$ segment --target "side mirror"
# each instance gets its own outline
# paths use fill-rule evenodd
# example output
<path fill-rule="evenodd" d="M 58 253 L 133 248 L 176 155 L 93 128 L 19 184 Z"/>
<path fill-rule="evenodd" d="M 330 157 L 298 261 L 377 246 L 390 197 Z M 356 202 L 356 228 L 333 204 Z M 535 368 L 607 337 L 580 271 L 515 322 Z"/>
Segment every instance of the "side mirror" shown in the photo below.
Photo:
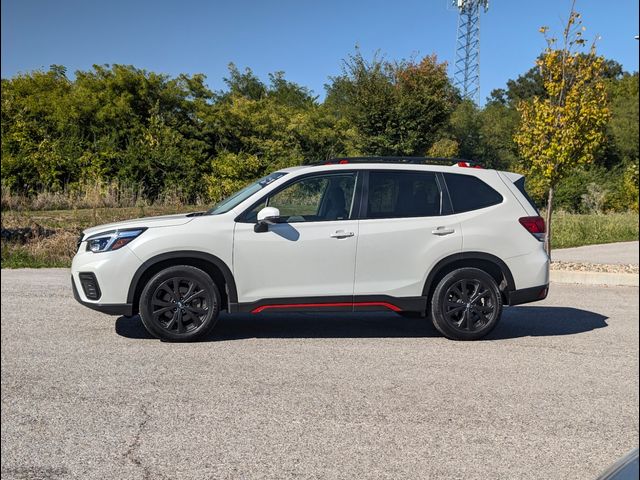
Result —
<path fill-rule="evenodd" d="M 278 209 L 273 207 L 266 207 L 257 212 L 257 222 L 254 228 L 254 232 L 266 232 L 268 229 L 268 225 L 273 224 L 279 223 L 278 220 L 280 217 L 280 213 Z"/>
<path fill-rule="evenodd" d="M 262 209 L 257 213 L 257 222 L 273 223 L 277 223 L 277 219 L 280 215 L 279 209 L 272 207 L 266 207 Z"/>

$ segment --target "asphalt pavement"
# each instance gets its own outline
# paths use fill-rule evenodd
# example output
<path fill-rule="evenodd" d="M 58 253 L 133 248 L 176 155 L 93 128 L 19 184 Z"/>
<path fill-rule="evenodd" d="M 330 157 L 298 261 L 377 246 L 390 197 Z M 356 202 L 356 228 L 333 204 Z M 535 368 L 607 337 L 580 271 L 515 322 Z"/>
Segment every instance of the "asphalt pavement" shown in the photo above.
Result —
<path fill-rule="evenodd" d="M 98 478 L 103 479 L 236 479 L 337 478 L 592 479 L 610 463 L 638 444 L 638 288 L 553 284 L 547 301 L 507 309 L 500 325 L 488 339 L 476 342 L 455 342 L 443 339 L 427 321 L 383 314 L 223 316 L 210 338 L 196 344 L 170 344 L 149 338 L 137 318 L 111 317 L 86 309 L 72 299 L 68 270 L 2 270 L 1 293 L 2 479 Z"/>

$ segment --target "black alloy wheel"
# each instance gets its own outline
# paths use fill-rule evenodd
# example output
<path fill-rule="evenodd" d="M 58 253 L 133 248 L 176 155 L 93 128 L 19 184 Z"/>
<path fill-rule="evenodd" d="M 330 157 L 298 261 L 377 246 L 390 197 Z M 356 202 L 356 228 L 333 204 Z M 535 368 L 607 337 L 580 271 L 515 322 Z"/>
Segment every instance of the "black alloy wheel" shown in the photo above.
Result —
<path fill-rule="evenodd" d="M 208 274 L 197 268 L 190 266 L 177 266 L 165 269 L 152 278 L 146 286 L 141 296 L 140 309 L 142 321 L 146 329 L 153 335 L 164 340 L 177 341 L 193 340 L 207 333 L 214 326 L 219 312 L 220 298 L 219 291 Z"/>
<path fill-rule="evenodd" d="M 495 279 L 487 273 L 479 269 L 473 268 L 463 268 L 454 271 L 445 276 L 436 287 L 432 300 L 432 320 L 437 329 L 448 338 L 459 340 L 474 340 L 484 337 L 495 327 L 501 317 L 502 309 L 502 298 Z"/>

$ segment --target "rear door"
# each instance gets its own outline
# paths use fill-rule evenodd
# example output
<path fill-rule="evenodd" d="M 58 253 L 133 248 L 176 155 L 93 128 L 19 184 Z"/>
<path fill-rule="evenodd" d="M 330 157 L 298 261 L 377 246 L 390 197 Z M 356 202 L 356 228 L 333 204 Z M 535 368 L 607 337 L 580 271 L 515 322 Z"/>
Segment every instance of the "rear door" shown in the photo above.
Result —
<path fill-rule="evenodd" d="M 359 234 L 356 264 L 354 293 L 356 301 L 363 301 L 372 296 L 383 295 L 398 297 L 421 297 L 427 274 L 439 259 L 461 251 L 462 241 L 460 226 L 451 214 L 449 202 L 444 200 L 440 176 L 434 172 L 380 170 L 369 172 L 365 182 L 365 197 L 362 218 L 359 222 Z"/>

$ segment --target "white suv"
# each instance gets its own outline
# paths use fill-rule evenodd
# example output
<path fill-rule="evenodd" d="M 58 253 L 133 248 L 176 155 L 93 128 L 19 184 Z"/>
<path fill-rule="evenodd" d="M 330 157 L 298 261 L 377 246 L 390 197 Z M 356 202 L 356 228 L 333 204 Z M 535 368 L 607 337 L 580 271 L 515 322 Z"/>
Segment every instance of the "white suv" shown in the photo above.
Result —
<path fill-rule="evenodd" d="M 283 169 L 253 183 L 205 212 L 138 219 L 90 228 L 83 233 L 71 268 L 74 297 L 83 305 L 108 314 L 129 316 L 139 313 L 148 333 L 168 341 L 192 340 L 207 333 L 214 326 L 220 311 L 261 313 L 266 312 L 318 311 L 323 312 L 388 310 L 409 315 L 430 316 L 437 330 L 450 339 L 471 340 L 483 337 L 495 327 L 505 306 L 541 300 L 547 296 L 549 259 L 543 247 L 545 224 L 524 190 L 524 178 L 518 174 L 482 169 L 461 160 L 452 167 L 432 158 L 347 158 L 322 164 Z"/>

